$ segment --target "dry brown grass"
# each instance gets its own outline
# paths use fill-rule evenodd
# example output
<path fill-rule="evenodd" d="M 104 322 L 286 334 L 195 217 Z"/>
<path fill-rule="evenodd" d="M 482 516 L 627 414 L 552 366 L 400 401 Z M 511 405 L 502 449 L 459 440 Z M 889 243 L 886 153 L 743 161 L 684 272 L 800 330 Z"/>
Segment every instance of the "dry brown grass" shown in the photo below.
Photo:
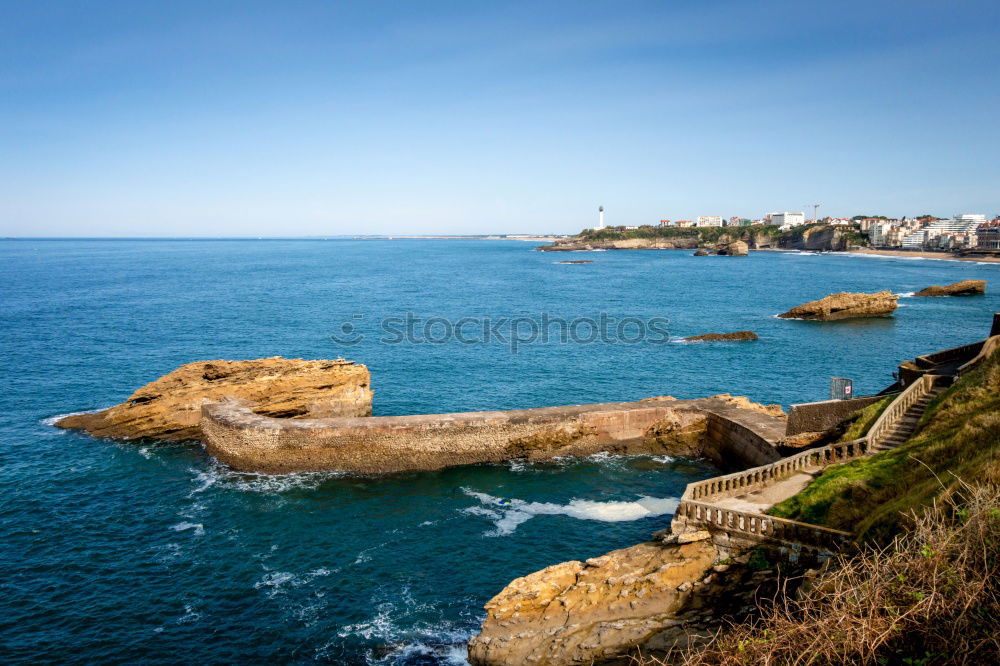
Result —
<path fill-rule="evenodd" d="M 868 547 L 852 556 L 845 555 L 833 561 L 795 596 L 774 602 L 756 622 L 732 627 L 707 648 L 636 660 L 646 666 L 669 664 L 697 665 L 826 664 L 1000 664 L 1000 491 L 995 485 L 970 486 L 960 482 L 956 491 L 919 514 L 911 514 L 911 527 L 885 547 Z"/>

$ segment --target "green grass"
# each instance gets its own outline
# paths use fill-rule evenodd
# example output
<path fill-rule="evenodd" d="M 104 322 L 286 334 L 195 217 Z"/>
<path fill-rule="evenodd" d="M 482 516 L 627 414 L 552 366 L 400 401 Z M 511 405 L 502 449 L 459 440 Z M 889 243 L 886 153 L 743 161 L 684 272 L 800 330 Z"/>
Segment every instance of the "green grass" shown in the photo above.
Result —
<path fill-rule="evenodd" d="M 892 401 L 895 399 L 896 395 L 889 395 L 879 401 L 871 404 L 854 413 L 848 420 L 850 423 L 843 435 L 838 440 L 838 442 L 846 442 L 858 439 L 865 435 L 871 427 Z"/>
<path fill-rule="evenodd" d="M 937 498 L 955 492 L 959 477 L 969 482 L 995 484 L 1000 483 L 1000 354 L 995 354 L 930 403 L 916 435 L 901 447 L 842 465 L 830 467 L 802 492 L 771 508 L 769 514 L 855 532 L 859 540 L 885 542 L 900 531 L 906 521 L 905 514 L 929 505 Z"/>

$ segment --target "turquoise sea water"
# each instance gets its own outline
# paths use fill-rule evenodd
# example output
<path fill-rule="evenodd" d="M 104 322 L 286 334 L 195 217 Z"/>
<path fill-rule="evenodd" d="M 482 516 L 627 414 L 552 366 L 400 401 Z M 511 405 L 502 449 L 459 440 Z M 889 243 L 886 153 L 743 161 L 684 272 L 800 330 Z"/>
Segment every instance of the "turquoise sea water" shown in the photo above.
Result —
<path fill-rule="evenodd" d="M 685 459 L 604 456 L 539 464 L 487 465 L 377 478 L 326 473 L 272 477 L 233 473 L 192 445 L 102 441 L 50 427 L 52 416 L 116 404 L 139 386 L 190 360 L 272 356 L 355 359 L 372 371 L 376 415 L 512 408 L 728 392 L 784 404 L 825 398 L 830 374 L 851 377 L 859 394 L 881 390 L 898 362 L 917 354 L 982 338 L 1000 304 L 1000 266 L 945 261 L 759 252 L 747 258 L 693 257 L 687 251 L 627 251 L 561 255 L 532 252 L 532 244 L 510 241 L 47 241 L 0 241 L 0 378 L 0 493 L 0 656 L 6 661 L 186 662 L 458 663 L 482 616 L 481 606 L 511 579 L 563 560 L 586 558 L 639 541 L 666 524 L 685 483 L 714 473 L 707 464 Z M 755 343 L 527 344 L 513 354 L 507 344 L 384 344 L 379 321 L 411 312 L 420 317 L 611 317 L 667 318 L 672 336 L 751 329 L 762 337 Z M 901 294 L 969 278 L 988 279 L 992 292 L 981 298 L 903 299 L 894 318 L 828 323 L 777 320 L 774 314 L 831 292 L 888 289 Z M 347 321 L 365 338 L 354 346 L 340 346 L 330 338 Z M 559 264 L 568 259 L 593 259 L 592 264 Z"/>

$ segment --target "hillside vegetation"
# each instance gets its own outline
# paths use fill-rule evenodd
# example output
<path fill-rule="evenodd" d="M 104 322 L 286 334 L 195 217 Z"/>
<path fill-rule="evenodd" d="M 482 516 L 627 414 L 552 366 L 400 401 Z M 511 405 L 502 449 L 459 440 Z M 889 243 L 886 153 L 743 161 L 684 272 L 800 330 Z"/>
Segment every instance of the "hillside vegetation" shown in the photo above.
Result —
<path fill-rule="evenodd" d="M 726 666 L 875 664 L 915 666 L 938 664 L 995 664 L 1000 651 L 1000 501 L 996 486 L 966 484 L 953 480 L 954 495 L 929 510 L 912 514 L 910 527 L 885 547 L 864 546 L 859 553 L 841 555 L 800 588 L 798 594 L 763 602 L 760 619 L 735 626 L 707 647 L 675 651 L 659 658 L 639 658 L 634 661 L 643 666 Z"/>
<path fill-rule="evenodd" d="M 701 243 L 716 243 L 723 234 L 735 238 L 752 235 L 759 236 L 775 236 L 779 234 L 777 225 L 761 225 L 741 227 L 664 227 L 645 225 L 634 229 L 626 229 L 622 227 L 607 227 L 603 229 L 584 229 L 578 236 L 581 240 L 588 241 L 638 239 L 643 238 L 653 239 L 658 238 L 699 238 Z"/>
<path fill-rule="evenodd" d="M 847 244 L 863 246 L 868 244 L 868 237 L 851 227 L 835 227 L 822 223 L 807 223 L 781 232 L 777 225 L 759 225 L 732 227 L 666 227 L 643 225 L 631 230 L 621 226 L 609 227 L 602 229 L 585 229 L 577 235 L 578 239 L 585 242 L 610 241 L 636 239 L 660 239 L 697 238 L 700 244 L 710 245 L 719 241 L 720 237 L 726 236 L 732 239 L 742 239 L 770 237 L 775 239 L 775 245 L 790 248 L 805 247 L 806 237 L 812 232 L 834 231 L 846 240 Z"/>
<path fill-rule="evenodd" d="M 929 404 L 916 435 L 898 448 L 827 469 L 801 493 L 772 508 L 770 514 L 855 532 L 859 540 L 886 543 L 906 525 L 905 513 L 928 506 L 938 498 L 949 496 L 960 488 L 960 479 L 995 486 L 1000 483 L 1000 354 L 995 353 Z"/>

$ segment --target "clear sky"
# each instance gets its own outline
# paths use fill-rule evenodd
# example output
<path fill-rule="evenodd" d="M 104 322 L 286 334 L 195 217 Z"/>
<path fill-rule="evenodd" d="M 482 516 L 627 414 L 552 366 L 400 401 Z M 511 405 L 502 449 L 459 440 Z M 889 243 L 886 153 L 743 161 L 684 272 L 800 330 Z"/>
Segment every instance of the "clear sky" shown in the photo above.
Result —
<path fill-rule="evenodd" d="M 199 1 L 192 2 L 0 0 L 0 236 L 246 236 L 420 233 L 573 232 L 595 223 L 598 204 L 606 206 L 608 224 L 638 224 L 710 214 L 758 217 L 771 210 L 807 210 L 815 202 L 829 215 L 1000 214 L 1000 3 L 951 1 L 724 2 L 694 1 L 437 2 Z"/>

